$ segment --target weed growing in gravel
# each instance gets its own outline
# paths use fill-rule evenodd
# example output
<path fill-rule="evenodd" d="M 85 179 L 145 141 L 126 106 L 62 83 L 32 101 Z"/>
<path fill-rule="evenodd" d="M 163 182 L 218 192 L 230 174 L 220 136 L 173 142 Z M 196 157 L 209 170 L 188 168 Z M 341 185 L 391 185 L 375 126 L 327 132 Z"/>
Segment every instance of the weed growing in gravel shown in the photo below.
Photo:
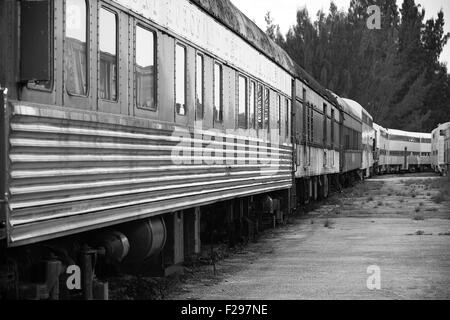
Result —
<path fill-rule="evenodd" d="M 334 223 L 328 219 L 327 219 L 324 224 L 324 227 L 327 228 L 332 228 L 332 227 Z"/>
<path fill-rule="evenodd" d="M 434 202 L 438 204 L 442 203 L 445 199 L 444 194 L 441 192 L 439 192 L 433 199 Z"/>

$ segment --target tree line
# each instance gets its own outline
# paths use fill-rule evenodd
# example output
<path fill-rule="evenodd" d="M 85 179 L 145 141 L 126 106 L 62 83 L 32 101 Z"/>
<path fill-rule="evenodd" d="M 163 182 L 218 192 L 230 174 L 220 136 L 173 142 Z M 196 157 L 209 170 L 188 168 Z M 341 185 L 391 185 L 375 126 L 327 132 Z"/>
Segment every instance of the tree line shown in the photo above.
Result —
<path fill-rule="evenodd" d="M 403 130 L 430 132 L 439 124 L 450 120 L 450 78 L 446 64 L 440 62 L 439 58 L 449 38 L 450 33 L 444 33 L 444 14 L 441 9 L 436 18 L 424 21 L 425 10 L 413 0 L 404 0 L 400 9 L 394 0 L 351 0 L 348 12 L 338 10 L 337 6 L 331 2 L 328 14 L 320 10 L 312 20 L 306 8 L 298 10 L 296 14 L 296 22 L 284 36 L 278 25 L 274 24 L 269 12 L 265 17 L 267 25 L 266 32 L 270 38 L 288 52 L 295 62 L 301 66 L 324 86 L 340 96 L 357 101 L 374 116 L 374 121 L 385 127 Z M 381 10 L 381 29 L 369 29 L 366 22 L 369 17 L 367 9 L 370 5 L 377 5 Z"/>

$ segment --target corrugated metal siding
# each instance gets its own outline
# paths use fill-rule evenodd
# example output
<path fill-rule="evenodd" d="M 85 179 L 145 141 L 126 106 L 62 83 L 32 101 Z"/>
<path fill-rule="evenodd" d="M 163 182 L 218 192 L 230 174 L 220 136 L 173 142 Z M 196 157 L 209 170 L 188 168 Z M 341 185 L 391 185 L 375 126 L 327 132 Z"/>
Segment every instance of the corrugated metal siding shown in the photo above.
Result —
<path fill-rule="evenodd" d="M 342 160 L 343 160 L 343 169 L 341 173 L 349 172 L 352 171 L 360 169 L 362 164 L 362 151 L 353 151 L 347 150 L 343 152 L 344 156 Z"/>
<path fill-rule="evenodd" d="M 28 105 L 14 105 L 10 124 L 10 149 L 9 158 L 11 166 L 9 190 L 10 226 L 9 238 L 11 246 L 42 240 L 135 219 L 206 204 L 235 197 L 260 193 L 273 190 L 290 188 L 292 183 L 291 168 L 292 152 L 289 146 L 272 147 L 247 137 L 240 140 L 230 136 L 224 141 L 220 141 L 218 132 L 205 132 L 194 137 L 193 132 L 177 135 L 177 128 L 171 125 L 156 123 L 145 119 L 127 118 L 110 115 Z M 226 163 L 211 163 L 206 150 L 215 155 L 228 154 Z M 272 165 L 262 165 L 257 161 L 270 160 Z M 188 152 L 180 152 L 184 146 Z M 224 157 L 216 156 L 215 161 Z"/>

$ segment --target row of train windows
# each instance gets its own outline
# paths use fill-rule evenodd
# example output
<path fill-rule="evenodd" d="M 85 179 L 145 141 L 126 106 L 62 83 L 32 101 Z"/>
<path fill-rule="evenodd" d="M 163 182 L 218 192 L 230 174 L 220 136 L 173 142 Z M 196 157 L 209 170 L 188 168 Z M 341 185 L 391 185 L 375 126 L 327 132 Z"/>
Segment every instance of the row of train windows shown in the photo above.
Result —
<path fill-rule="evenodd" d="M 305 120 L 306 124 L 304 127 L 306 139 L 309 143 L 314 141 L 314 108 L 318 108 L 308 101 L 305 105 Z M 323 141 L 325 145 L 327 143 L 328 131 L 328 106 L 324 102 L 323 107 L 324 120 L 323 127 Z M 331 108 L 331 126 L 330 130 L 331 138 L 331 143 L 334 144 L 335 140 L 335 110 Z M 304 90 L 304 96 L 306 96 L 306 90 Z"/>
<path fill-rule="evenodd" d="M 417 152 L 399 151 L 390 151 L 389 154 L 391 156 L 418 156 L 427 157 L 431 155 L 431 153 L 427 152 Z"/>
<path fill-rule="evenodd" d="M 275 111 L 277 119 L 276 124 L 276 128 L 280 137 L 283 133 L 281 124 L 283 111 L 284 107 L 285 117 L 284 116 L 285 123 L 285 136 L 289 136 L 290 119 L 291 109 L 290 100 L 276 93 L 276 102 L 275 109 L 271 107 L 271 92 L 269 88 L 265 87 L 261 84 L 249 79 L 242 75 L 238 75 L 238 111 L 237 126 L 241 129 L 257 129 L 259 130 L 266 129 L 270 132 L 270 110 Z"/>
<path fill-rule="evenodd" d="M 431 143 L 431 139 L 425 138 L 412 137 L 397 135 L 389 135 L 389 140 L 394 141 L 412 142 L 415 143 Z"/>
<path fill-rule="evenodd" d="M 66 0 L 65 50 L 67 55 L 65 60 L 66 82 L 66 88 L 68 93 L 72 95 L 87 96 L 89 87 L 88 74 L 87 22 L 87 4 L 85 0 Z M 98 93 L 100 99 L 112 101 L 117 101 L 118 95 L 118 73 L 117 34 L 118 18 L 117 14 L 102 7 L 99 13 L 99 86 Z M 141 81 L 139 73 L 149 71 L 149 70 L 139 66 L 136 80 Z M 138 50 L 137 52 L 137 66 L 142 63 Z"/>
<path fill-rule="evenodd" d="M 345 135 L 344 136 L 344 146 L 345 150 L 360 150 L 361 148 L 361 133 L 355 130 L 346 128 L 345 130 L 347 131 Z"/>
<path fill-rule="evenodd" d="M 65 65 L 67 77 L 67 90 L 70 95 L 87 96 L 89 86 L 87 74 L 88 61 L 87 38 L 87 7 L 86 0 L 66 0 L 66 47 L 67 57 Z M 99 15 L 99 99 L 115 102 L 118 98 L 118 17 L 116 13 L 105 8 L 101 8 Z M 155 33 L 138 25 L 135 31 L 135 93 L 137 107 L 157 111 L 155 84 Z M 262 85 L 251 80 L 249 87 L 247 77 L 239 76 L 238 93 L 238 105 L 239 109 L 238 120 L 238 127 L 245 129 L 249 128 L 270 130 L 270 90 Z M 187 58 L 186 47 L 181 44 L 177 43 L 175 49 L 175 108 L 178 115 L 183 116 L 187 115 L 186 94 L 187 72 Z M 224 115 L 222 94 L 223 90 L 223 68 L 221 64 L 214 62 L 213 97 L 213 116 L 215 122 L 223 122 Z M 196 55 L 196 119 L 204 119 L 204 57 L 201 53 Z M 281 136 L 281 123 L 283 102 L 286 114 L 285 119 L 286 137 L 289 133 L 291 108 L 289 99 L 285 98 L 282 103 L 282 95 L 277 95 L 277 127 Z"/>

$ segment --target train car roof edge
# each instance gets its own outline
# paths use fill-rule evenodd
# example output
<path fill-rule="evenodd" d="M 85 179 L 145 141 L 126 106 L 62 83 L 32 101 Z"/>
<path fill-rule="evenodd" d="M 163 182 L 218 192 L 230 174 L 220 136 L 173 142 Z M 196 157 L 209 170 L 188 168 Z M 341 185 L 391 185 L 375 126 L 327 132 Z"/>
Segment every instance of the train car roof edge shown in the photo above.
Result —
<path fill-rule="evenodd" d="M 243 13 L 229 0 L 189 0 L 211 16 L 227 27 L 278 65 L 293 76 L 303 81 L 321 96 L 332 102 L 335 106 L 339 106 L 335 98 L 327 92 L 326 88 L 319 83 L 299 65 L 295 63 L 288 53 L 279 46 L 269 37 L 250 19 Z"/>

